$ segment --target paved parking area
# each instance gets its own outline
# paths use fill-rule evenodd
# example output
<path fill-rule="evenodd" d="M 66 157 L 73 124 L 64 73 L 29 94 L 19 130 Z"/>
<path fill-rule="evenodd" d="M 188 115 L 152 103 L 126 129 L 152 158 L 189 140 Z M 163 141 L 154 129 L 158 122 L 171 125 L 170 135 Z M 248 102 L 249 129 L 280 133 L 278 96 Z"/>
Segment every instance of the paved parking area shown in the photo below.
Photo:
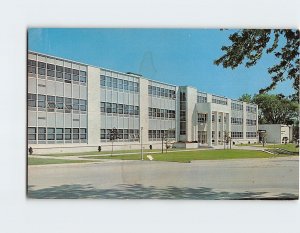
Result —
<path fill-rule="evenodd" d="M 100 163 L 67 164 L 53 165 L 29 166 L 28 173 L 28 197 L 33 198 L 95 198 L 104 199 L 108 198 L 117 199 L 294 199 L 298 198 L 299 192 L 299 156 L 287 157 L 265 159 L 241 159 L 237 160 L 195 161 L 191 163 L 160 162 L 148 161 L 117 161 L 105 160 Z"/>

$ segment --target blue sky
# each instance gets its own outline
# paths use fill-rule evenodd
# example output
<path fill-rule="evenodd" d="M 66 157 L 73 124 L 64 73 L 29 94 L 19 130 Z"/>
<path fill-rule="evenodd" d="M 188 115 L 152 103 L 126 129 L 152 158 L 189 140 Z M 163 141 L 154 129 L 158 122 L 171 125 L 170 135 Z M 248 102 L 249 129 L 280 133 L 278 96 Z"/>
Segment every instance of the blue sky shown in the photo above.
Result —
<path fill-rule="evenodd" d="M 45 29 L 36 28 L 28 30 L 28 48 L 31 50 L 52 55 L 118 71 L 139 73 L 148 78 L 172 84 L 193 86 L 202 91 L 233 98 L 239 98 L 243 93 L 256 94 L 260 88 L 265 87 L 270 83 L 270 77 L 266 69 L 276 63 L 276 61 L 273 55 L 265 55 L 258 63 L 255 67 L 249 68 L 239 67 L 233 70 L 214 65 L 213 61 L 222 55 L 221 47 L 230 43 L 227 37 L 234 31 L 228 30 L 223 31 L 208 29 L 87 29 Z M 282 93 L 289 96 L 293 91 L 291 81 L 280 84 L 273 93 Z"/>

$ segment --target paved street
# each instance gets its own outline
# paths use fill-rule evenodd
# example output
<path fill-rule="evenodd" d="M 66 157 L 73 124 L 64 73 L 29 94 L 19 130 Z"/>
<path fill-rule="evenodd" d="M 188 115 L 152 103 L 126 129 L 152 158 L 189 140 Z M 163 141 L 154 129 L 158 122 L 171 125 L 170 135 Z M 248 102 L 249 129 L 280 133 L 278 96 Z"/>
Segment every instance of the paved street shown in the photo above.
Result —
<path fill-rule="evenodd" d="M 112 161 L 103 160 L 99 163 L 49 165 L 33 166 L 29 166 L 28 173 L 28 196 L 31 198 L 94 198 L 105 199 L 109 198 L 116 199 L 138 199 L 142 198 L 151 199 L 293 199 L 298 198 L 299 181 L 299 156 L 292 157 L 265 159 L 249 159 L 229 160 L 207 161 L 195 161 L 188 163 L 137 161 Z"/>

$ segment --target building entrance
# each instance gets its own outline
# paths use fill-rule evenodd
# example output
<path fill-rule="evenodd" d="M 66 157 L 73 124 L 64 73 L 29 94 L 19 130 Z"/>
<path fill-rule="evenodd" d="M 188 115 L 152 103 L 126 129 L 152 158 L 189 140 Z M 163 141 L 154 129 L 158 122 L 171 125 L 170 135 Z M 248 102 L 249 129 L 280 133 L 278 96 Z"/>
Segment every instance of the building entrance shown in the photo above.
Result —
<path fill-rule="evenodd" d="M 207 131 L 198 131 L 198 142 L 202 144 L 207 144 Z"/>

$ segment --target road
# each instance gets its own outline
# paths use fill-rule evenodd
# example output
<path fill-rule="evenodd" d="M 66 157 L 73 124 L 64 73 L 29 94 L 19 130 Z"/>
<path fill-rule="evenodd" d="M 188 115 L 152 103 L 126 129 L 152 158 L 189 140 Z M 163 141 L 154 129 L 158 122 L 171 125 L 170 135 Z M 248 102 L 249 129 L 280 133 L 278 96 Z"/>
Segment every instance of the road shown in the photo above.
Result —
<path fill-rule="evenodd" d="M 103 160 L 99 163 L 67 164 L 51 165 L 29 166 L 28 171 L 28 198 L 69 198 L 74 199 L 79 198 L 120 199 L 297 199 L 299 194 L 299 156 L 283 158 L 251 159 L 204 161 L 194 161 L 191 163 L 186 163 L 143 161 L 121 161 Z"/>

